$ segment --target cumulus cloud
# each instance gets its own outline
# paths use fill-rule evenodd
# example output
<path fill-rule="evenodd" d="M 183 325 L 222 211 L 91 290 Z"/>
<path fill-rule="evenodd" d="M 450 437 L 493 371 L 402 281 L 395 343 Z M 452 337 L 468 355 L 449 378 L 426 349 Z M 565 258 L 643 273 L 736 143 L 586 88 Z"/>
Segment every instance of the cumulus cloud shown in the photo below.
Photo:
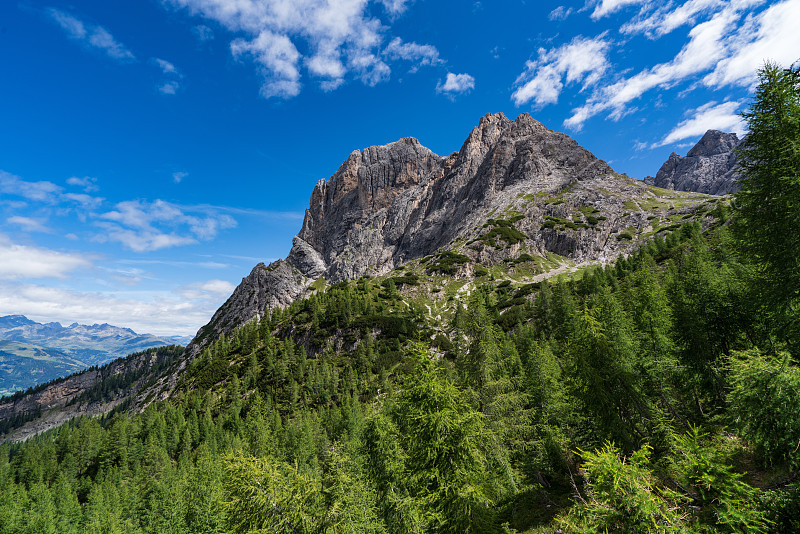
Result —
<path fill-rule="evenodd" d="M 584 88 L 597 82 L 608 69 L 610 65 L 607 56 L 610 45 L 605 33 L 595 38 L 576 37 L 571 42 L 554 49 L 539 49 L 537 59 L 526 63 L 525 71 L 515 81 L 516 89 L 512 95 L 515 105 L 521 105 L 532 101 L 536 107 L 556 103 L 565 83 L 582 83 Z"/>
<path fill-rule="evenodd" d="M 687 139 L 697 139 L 710 129 L 732 132 L 742 135 L 746 130 L 744 122 L 737 111 L 741 106 L 742 102 L 731 101 L 718 104 L 712 101 L 696 109 L 689 112 L 690 117 L 680 123 L 661 141 L 653 145 L 654 148 L 678 142 Z"/>
<path fill-rule="evenodd" d="M 437 64 L 439 52 L 428 45 L 397 42 L 388 52 L 381 46 L 388 28 L 367 0 L 164 0 L 175 7 L 187 9 L 191 14 L 215 21 L 236 35 L 230 45 L 231 52 L 236 58 L 253 60 L 263 78 L 260 94 L 267 98 L 292 98 L 302 90 L 302 71 L 317 79 L 323 90 L 332 90 L 342 85 L 347 77 L 351 76 L 370 86 L 388 80 L 392 70 L 386 61 L 403 59 L 415 54 L 419 61 Z M 411 2 L 407 0 L 375 0 L 382 5 L 384 14 L 391 20 L 406 10 Z"/>
<path fill-rule="evenodd" d="M 172 176 L 175 183 L 179 183 L 185 178 L 190 175 L 188 174 L 190 173 L 183 171 L 176 171 L 178 172 L 174 172 Z"/>
<path fill-rule="evenodd" d="M 104 233 L 94 239 L 101 242 L 107 240 L 118 242 L 136 252 L 151 251 L 210 240 L 216 237 L 219 231 L 235 227 L 237 222 L 229 215 L 207 212 L 197 215 L 190 214 L 187 209 L 158 199 L 151 203 L 137 200 L 121 202 L 116 205 L 114 210 L 101 214 L 100 219 L 95 224 L 104 229 Z"/>
<path fill-rule="evenodd" d="M 88 46 L 99 50 L 103 52 L 111 58 L 124 61 L 127 60 L 134 60 L 135 56 L 123 45 L 117 41 L 115 39 L 108 30 L 101 26 L 85 23 L 79 19 L 63 11 L 51 7 L 47 12 L 52 19 L 66 32 L 67 36 Z"/>
<path fill-rule="evenodd" d="M 475 85 L 475 79 L 471 75 L 464 73 L 460 74 L 448 73 L 443 84 L 441 81 L 437 84 L 437 92 L 452 95 L 459 93 L 464 93 L 473 89 Z"/>
<path fill-rule="evenodd" d="M 4 258 L 0 263 L 0 280 L 36 279 L 43 278 L 64 278 L 73 271 L 80 268 L 88 268 L 92 263 L 88 258 L 78 254 L 66 253 L 38 247 L 18 244 L 13 243 L 7 236 L 0 234 L 0 258 Z"/>
<path fill-rule="evenodd" d="M 265 98 L 274 97 L 288 98 L 298 95 L 301 88 L 299 66 L 300 54 L 294 45 L 288 37 L 264 30 L 253 40 L 237 39 L 232 42 L 230 48 L 234 57 L 251 56 L 260 67 L 264 80 L 261 89 L 261 93 Z"/>

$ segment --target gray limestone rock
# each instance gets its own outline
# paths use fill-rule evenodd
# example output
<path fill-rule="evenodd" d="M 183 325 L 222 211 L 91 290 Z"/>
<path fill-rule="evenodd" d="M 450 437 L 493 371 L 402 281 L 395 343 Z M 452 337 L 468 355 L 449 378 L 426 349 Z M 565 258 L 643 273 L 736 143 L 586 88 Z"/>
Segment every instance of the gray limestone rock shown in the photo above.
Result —
<path fill-rule="evenodd" d="M 683 157 L 673 152 L 654 177 L 649 176 L 644 179 L 645 183 L 668 189 L 696 192 L 715 195 L 723 195 L 735 192 L 739 190 L 736 149 L 741 142 L 735 133 L 726 133 L 715 130 L 708 130 L 696 145 Z"/>
<path fill-rule="evenodd" d="M 312 283 L 322 277 L 332 283 L 368 275 L 382 275 L 413 260 L 444 250 L 456 250 L 478 262 L 493 264 L 525 253 L 541 257 L 554 253 L 576 262 L 591 260 L 606 262 L 633 249 L 636 239 L 618 239 L 620 233 L 655 231 L 654 224 L 672 208 L 640 181 L 621 175 L 565 134 L 552 131 L 525 113 L 512 122 L 501 113 L 484 115 L 457 153 L 441 158 L 412 138 L 353 152 L 329 179 L 316 182 L 301 229 L 286 260 L 256 267 L 196 337 L 189 350 L 194 354 L 207 343 L 271 309 L 284 306 L 311 293 Z M 525 238 L 513 243 L 486 237 L 491 228 L 487 220 L 510 219 Z M 712 139 L 692 157 L 726 157 Z M 603 218 L 588 218 L 594 212 Z"/>

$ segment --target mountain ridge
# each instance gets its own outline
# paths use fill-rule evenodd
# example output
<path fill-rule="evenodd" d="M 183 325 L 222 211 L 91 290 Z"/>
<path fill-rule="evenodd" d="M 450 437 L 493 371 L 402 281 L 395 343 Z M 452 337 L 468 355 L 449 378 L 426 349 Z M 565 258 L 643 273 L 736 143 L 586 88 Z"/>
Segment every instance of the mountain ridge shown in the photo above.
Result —
<path fill-rule="evenodd" d="M 188 342 L 185 337 L 162 337 L 149 334 L 139 334 L 129 328 L 113 326 L 107 323 L 84 325 L 74 322 L 66 327 L 57 322 L 39 323 L 21 315 L 0 316 L 0 341 L 30 346 L 4 346 L 0 358 L 0 395 L 34 386 L 94 365 L 102 365 L 116 359 L 145 349 L 179 344 L 185 346 Z"/>
<path fill-rule="evenodd" d="M 466 138 L 460 150 L 445 157 L 433 153 L 412 136 L 387 144 L 353 151 L 328 179 L 321 179 L 314 185 L 304 219 L 288 257 L 266 265 L 258 263 L 187 348 L 192 357 L 211 341 L 270 310 L 311 294 L 318 283 L 334 283 L 366 276 L 381 276 L 412 261 L 448 248 L 466 255 L 471 261 L 493 264 L 524 254 L 541 258 L 553 253 L 573 262 L 595 261 L 605 264 L 634 247 L 641 236 L 660 230 L 659 224 L 689 214 L 679 210 L 704 203 L 705 197 L 669 199 L 640 181 L 615 172 L 610 166 L 563 133 L 552 131 L 525 112 L 512 121 L 501 113 L 484 115 Z M 495 227 L 485 232 L 487 221 Z"/>

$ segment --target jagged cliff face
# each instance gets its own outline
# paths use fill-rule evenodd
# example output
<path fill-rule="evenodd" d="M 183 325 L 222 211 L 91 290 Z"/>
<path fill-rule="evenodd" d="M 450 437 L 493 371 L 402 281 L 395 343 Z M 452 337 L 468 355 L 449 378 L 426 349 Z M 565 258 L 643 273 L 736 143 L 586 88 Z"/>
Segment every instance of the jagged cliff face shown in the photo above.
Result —
<path fill-rule="evenodd" d="M 662 166 L 654 178 L 649 176 L 644 179 L 645 183 L 667 189 L 696 192 L 714 195 L 723 195 L 739 191 L 736 149 L 741 142 L 735 133 L 726 133 L 715 130 L 708 130 L 697 144 L 683 157 L 673 152 Z"/>
<path fill-rule="evenodd" d="M 195 353 L 213 339 L 274 307 L 285 306 L 310 292 L 311 285 L 321 277 L 330 282 L 384 274 L 408 262 L 444 250 L 454 250 L 486 265 L 525 254 L 542 257 L 550 253 L 578 262 L 590 260 L 606 263 L 635 246 L 637 236 L 654 231 L 654 225 L 687 206 L 668 202 L 639 181 L 614 172 L 612 168 L 564 134 L 551 131 L 525 113 L 512 122 L 502 114 L 485 115 L 457 153 L 440 158 L 413 138 L 353 152 L 331 178 L 317 182 L 301 229 L 286 260 L 256 266 L 189 347 Z M 508 224 L 510 218 L 518 239 L 498 240 L 486 234 L 496 225 Z M 632 239 L 617 239 L 624 232 Z"/>

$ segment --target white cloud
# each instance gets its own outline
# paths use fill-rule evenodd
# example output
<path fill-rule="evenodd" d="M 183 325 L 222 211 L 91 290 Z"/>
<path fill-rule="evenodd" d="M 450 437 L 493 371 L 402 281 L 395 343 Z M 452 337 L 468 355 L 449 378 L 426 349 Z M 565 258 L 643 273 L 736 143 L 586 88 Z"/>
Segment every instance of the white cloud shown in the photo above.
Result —
<path fill-rule="evenodd" d="M 75 193 L 64 193 L 63 198 L 78 204 L 85 209 L 97 209 L 102 205 L 105 199 L 101 197 L 96 197 L 85 194 Z"/>
<path fill-rule="evenodd" d="M 286 35 L 280 35 L 264 30 L 253 40 L 237 39 L 231 43 L 231 53 L 237 58 L 246 55 L 252 56 L 261 67 L 264 82 L 260 92 L 265 98 L 274 97 L 289 98 L 299 94 L 301 86 L 299 81 L 300 75 L 298 66 L 300 55 L 291 40 Z"/>
<path fill-rule="evenodd" d="M 126 47 L 114 39 L 114 38 L 104 27 L 85 23 L 73 16 L 54 8 L 51 8 L 46 11 L 54 21 L 66 32 L 69 37 L 102 51 L 110 57 L 119 60 L 132 60 L 136 58 Z"/>
<path fill-rule="evenodd" d="M 197 25 L 192 28 L 192 31 L 195 35 L 201 42 L 205 42 L 214 39 L 214 34 L 212 29 L 205 25 Z"/>
<path fill-rule="evenodd" d="M 785 0 L 769 7 L 759 14 L 748 18 L 743 27 L 725 39 L 724 44 L 729 51 L 728 56 L 717 63 L 713 71 L 704 78 L 704 84 L 716 87 L 732 84 L 748 86 L 755 82 L 755 73 L 768 59 L 788 67 L 800 57 L 800 33 L 798 24 L 800 20 L 800 0 Z"/>
<path fill-rule="evenodd" d="M 44 220 L 21 216 L 13 216 L 8 218 L 6 222 L 11 225 L 19 226 L 25 231 L 29 232 L 52 233 L 51 229 L 47 227 Z"/>
<path fill-rule="evenodd" d="M 32 284 L 15 284 L 11 285 L 0 285 L 0 315 L 24 313 L 28 318 L 41 322 L 60 322 L 64 324 L 75 322 L 82 324 L 108 323 L 132 329 L 137 332 L 159 335 L 192 335 L 209 320 L 224 299 L 218 292 L 199 291 L 189 299 L 178 291 L 122 291 L 82 292 Z"/>
<path fill-rule="evenodd" d="M 390 21 L 405 11 L 411 2 L 407 0 L 164 0 L 169 4 L 186 9 L 192 14 L 217 22 L 235 35 L 230 47 L 234 57 L 253 59 L 263 77 L 261 93 L 264 97 L 289 98 L 298 95 L 303 85 L 301 67 L 311 76 L 317 78 L 323 90 L 332 90 L 340 86 L 349 75 L 370 86 L 388 80 L 392 69 L 383 59 L 406 59 L 401 56 L 416 53 L 420 61 L 433 63 L 439 58 L 435 49 L 413 48 L 430 46 L 411 43 L 405 48 L 393 51 L 391 56 L 383 54 L 382 43 L 387 29 L 372 5 L 380 1 Z"/>
<path fill-rule="evenodd" d="M 445 82 L 437 84 L 437 92 L 452 95 L 456 93 L 462 93 L 467 92 L 474 88 L 475 84 L 475 79 L 471 75 L 464 73 L 460 74 L 448 73 Z"/>
<path fill-rule="evenodd" d="M 433 45 L 421 45 L 414 42 L 404 42 L 401 38 L 395 37 L 384 50 L 383 55 L 391 60 L 401 59 L 416 64 L 412 67 L 412 71 L 416 71 L 419 67 L 437 65 L 445 63 L 439 56 L 438 50 Z"/>
<path fill-rule="evenodd" d="M 671 2 L 661 5 L 654 11 L 649 9 L 653 4 L 646 4 L 637 18 L 622 26 L 620 31 L 625 34 L 644 34 L 651 38 L 656 38 L 669 33 L 677 28 L 686 24 L 693 24 L 695 18 L 698 14 L 719 8 L 725 4 L 725 0 L 690 0 L 676 7 Z"/>
<path fill-rule="evenodd" d="M 20 196 L 29 200 L 48 203 L 55 203 L 58 201 L 62 188 L 54 183 L 47 181 L 40 181 L 34 182 L 26 181 L 12 174 L 0 170 L 0 192 L 8 194 Z"/>
<path fill-rule="evenodd" d="M 159 92 L 163 94 L 170 95 L 175 95 L 180 87 L 179 83 L 175 81 L 170 81 L 164 83 L 158 87 Z"/>
<path fill-rule="evenodd" d="M 171 62 L 158 58 L 154 58 L 154 61 L 162 71 L 165 74 L 178 74 L 176 67 Z"/>
<path fill-rule="evenodd" d="M 744 133 L 746 129 L 743 121 L 737 110 L 742 106 L 741 102 L 732 101 L 720 103 L 710 102 L 690 112 L 691 117 L 681 122 L 660 142 L 654 144 L 653 148 L 670 144 L 690 138 L 700 138 L 709 128 L 728 132 L 734 132 L 740 135 Z"/>
<path fill-rule="evenodd" d="M 403 12 L 407 9 L 407 4 L 409 4 L 414 0 L 380 0 L 381 3 L 389 13 L 394 15 L 399 14 Z"/>
<path fill-rule="evenodd" d="M 85 257 L 77 254 L 65 253 L 43 248 L 12 243 L 8 237 L 0 234 L 0 259 L 0 279 L 7 280 L 49 278 L 63 278 L 76 269 L 89 267 L 92 263 Z"/>
<path fill-rule="evenodd" d="M 596 5 L 595 10 L 591 13 L 591 18 L 596 20 L 621 9 L 626 6 L 636 4 L 642 3 L 646 0 L 600 0 Z"/>
<path fill-rule="evenodd" d="M 96 185 L 97 179 L 92 177 L 84 176 L 86 177 L 71 177 L 67 179 L 66 183 L 73 186 L 82 187 L 86 193 L 93 192 L 98 190 L 98 186 Z"/>
<path fill-rule="evenodd" d="M 207 298 L 212 295 L 215 298 L 226 298 L 231 295 L 235 288 L 233 284 L 227 281 L 221 280 L 209 280 L 209 281 L 190 284 L 180 289 L 180 294 L 189 299 L 194 299 L 192 300 Z"/>
<path fill-rule="evenodd" d="M 188 174 L 190 173 L 183 171 L 178 171 L 173 173 L 173 180 L 175 183 L 179 183 L 185 178 L 190 175 Z"/>
<path fill-rule="evenodd" d="M 511 96 L 517 106 L 532 101 L 537 107 L 556 103 L 565 83 L 569 84 L 581 82 L 584 88 L 597 82 L 610 66 L 607 56 L 610 45 L 605 33 L 593 38 L 576 37 L 571 42 L 550 50 L 539 49 L 537 61 L 527 61 L 525 70 L 515 81 L 516 90 Z"/>
<path fill-rule="evenodd" d="M 671 61 L 657 65 L 610 85 L 595 90 L 584 105 L 573 110 L 573 115 L 564 121 L 564 125 L 570 128 L 579 130 L 585 121 L 600 113 L 609 111 L 609 117 L 616 121 L 631 110 L 630 103 L 646 92 L 657 87 L 666 89 L 689 77 L 708 70 L 726 57 L 724 40 L 741 16 L 740 7 L 748 1 L 740 2 L 734 0 L 724 9 L 715 14 L 707 21 L 697 25 L 689 33 L 690 40 Z"/>
<path fill-rule="evenodd" d="M 149 203 L 137 200 L 117 203 L 114 210 L 100 215 L 101 220 L 94 224 L 104 229 L 104 233 L 95 237 L 96 241 L 115 241 L 136 252 L 151 251 L 210 240 L 216 237 L 219 231 L 235 227 L 237 222 L 228 215 L 220 214 L 208 211 L 200 215 L 190 215 L 185 208 L 160 200 Z"/>
<path fill-rule="evenodd" d="M 549 13 L 548 19 L 552 21 L 562 21 L 567 19 L 573 12 L 573 8 L 567 8 L 564 6 L 558 6 Z"/>

